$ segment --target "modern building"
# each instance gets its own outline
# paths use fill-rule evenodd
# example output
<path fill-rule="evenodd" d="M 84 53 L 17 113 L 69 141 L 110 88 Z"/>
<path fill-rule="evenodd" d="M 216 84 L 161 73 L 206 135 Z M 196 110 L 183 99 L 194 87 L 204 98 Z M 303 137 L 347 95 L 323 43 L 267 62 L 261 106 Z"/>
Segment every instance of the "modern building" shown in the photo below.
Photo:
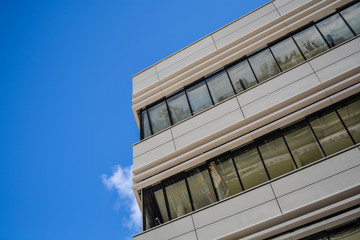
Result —
<path fill-rule="evenodd" d="M 171 239 L 176 240 L 245 239 L 360 239 L 360 2 L 351 0 L 274 0 L 203 38 L 133 76 L 133 111 L 140 130 L 141 141 L 133 145 L 133 189 L 143 216 L 143 232 L 134 236 L 135 240 Z"/>

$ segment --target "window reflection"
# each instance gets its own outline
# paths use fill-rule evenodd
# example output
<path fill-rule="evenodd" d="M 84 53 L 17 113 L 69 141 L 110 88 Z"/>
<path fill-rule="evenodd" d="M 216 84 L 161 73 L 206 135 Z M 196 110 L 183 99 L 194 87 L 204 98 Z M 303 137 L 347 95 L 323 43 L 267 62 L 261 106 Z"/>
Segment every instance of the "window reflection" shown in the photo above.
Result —
<path fill-rule="evenodd" d="M 194 114 L 203 110 L 212 105 L 212 102 L 207 88 L 205 84 L 205 82 L 201 82 L 186 90 L 189 98 L 190 104 Z"/>
<path fill-rule="evenodd" d="M 330 232 L 329 237 L 330 240 L 356 240 L 360 239 L 360 224 L 357 222 L 352 222 L 354 223 L 349 223 L 344 226 L 338 227 L 335 229 L 328 231 Z"/>
<path fill-rule="evenodd" d="M 360 97 L 351 100 L 343 106 L 339 106 L 337 110 L 345 125 L 356 143 L 360 143 Z"/>
<path fill-rule="evenodd" d="M 298 167 L 304 166 L 315 161 L 324 157 L 320 148 L 310 128 L 307 123 L 304 121 L 293 125 L 287 129 L 285 131 L 284 137 L 295 160 Z"/>
<path fill-rule="evenodd" d="M 271 47 L 271 49 L 277 61 L 280 66 L 281 70 L 285 71 L 295 65 L 304 61 L 304 59 L 302 55 L 294 42 L 292 38 L 288 38 L 275 45 Z"/>
<path fill-rule="evenodd" d="M 169 126 L 171 117 L 173 124 L 185 119 L 193 113 L 197 113 L 207 108 L 212 105 L 221 101 L 232 95 L 234 90 L 237 93 L 242 91 L 277 74 L 282 70 L 286 70 L 299 63 L 304 61 L 303 56 L 307 59 L 311 58 L 326 50 L 331 46 L 335 46 L 348 39 L 354 36 L 353 32 L 360 34 L 360 3 L 359 2 L 335 14 L 330 16 L 311 26 L 295 34 L 291 37 L 271 47 L 257 53 L 230 67 L 218 73 L 217 75 L 205 80 L 198 84 L 187 89 L 192 112 L 185 100 L 184 92 L 166 100 L 168 103 L 171 116 L 166 113 L 166 109 L 161 106 L 160 116 L 155 116 L 154 111 L 148 112 L 149 116 L 145 112 L 141 112 L 143 121 L 140 125 L 143 139 Z M 233 86 L 228 81 L 228 75 Z M 206 81 L 210 89 L 205 84 Z"/>
<path fill-rule="evenodd" d="M 249 61 L 252 67 L 259 82 L 263 81 L 279 73 L 280 71 L 276 62 L 271 53 L 269 49 L 266 49 L 256 54 L 249 58 Z"/>
<path fill-rule="evenodd" d="M 153 132 L 154 133 L 158 132 L 170 126 L 170 121 L 167 109 L 165 102 L 160 102 L 160 103 L 150 108 L 149 109 L 148 111 Z"/>
<path fill-rule="evenodd" d="M 142 119 L 141 119 L 143 135 L 143 138 L 145 138 L 151 135 L 150 127 L 149 122 L 148 116 L 146 111 L 142 111 Z"/>
<path fill-rule="evenodd" d="M 295 169 L 295 165 L 282 137 L 275 135 L 268 139 L 265 139 L 263 144 L 259 146 L 259 150 L 264 161 L 267 170 L 269 174 L 271 179 L 275 178 L 282 175 Z"/>
<path fill-rule="evenodd" d="M 156 226 L 169 220 L 168 217 L 163 190 L 164 189 L 159 189 L 159 187 L 153 187 L 153 188 L 146 191 L 144 191 L 144 200 L 143 198 L 144 209 L 145 229 L 148 229 L 152 227 Z"/>
<path fill-rule="evenodd" d="M 342 11 L 341 10 L 341 14 L 353 30 L 356 34 L 360 34 L 360 2 Z"/>
<path fill-rule="evenodd" d="M 339 15 L 340 14 L 336 14 L 316 24 L 322 33 L 326 40 L 328 44 L 332 47 L 339 44 L 348 39 L 354 36 L 352 32 Z"/>
<path fill-rule="evenodd" d="M 257 84 L 256 78 L 255 77 L 247 61 L 245 60 L 233 66 L 228 69 L 227 70 L 234 87 L 236 92 L 237 93 L 254 85 Z"/>
<path fill-rule="evenodd" d="M 240 153 L 235 153 L 234 158 L 235 163 L 241 179 L 241 181 L 245 190 L 260 184 L 268 180 L 268 178 L 263 164 L 256 148 L 252 148 L 244 151 L 238 152 Z"/>
<path fill-rule="evenodd" d="M 171 97 L 167 100 L 170 113 L 173 123 L 174 124 L 185 119 L 190 116 L 191 116 L 191 113 L 190 108 L 188 102 L 186 98 L 185 92 L 181 92 L 181 93 Z"/>
<path fill-rule="evenodd" d="M 214 190 L 211 181 L 208 170 L 203 165 L 203 169 L 197 168 L 192 170 L 188 172 L 189 177 L 187 178 L 192 199 L 193 203 L 194 210 L 201 208 L 210 204 L 216 202 L 216 198 Z"/>
<path fill-rule="evenodd" d="M 319 32 L 318 31 L 315 26 L 312 26 L 294 35 L 293 37 L 304 55 L 307 59 L 319 54 L 324 51 L 328 49 L 328 47 L 326 43 Z"/>
<path fill-rule="evenodd" d="M 165 188 L 168 202 L 170 211 L 171 218 L 173 219 L 181 216 L 192 211 L 188 193 L 186 186 L 185 180 L 183 179 L 177 179 L 180 181 L 174 181 L 166 183 L 166 187 Z"/>
<path fill-rule="evenodd" d="M 340 104 L 335 105 L 336 110 L 330 109 L 320 112 L 310 118 L 294 124 L 282 130 L 260 139 L 250 145 L 235 150 L 227 155 L 215 159 L 198 167 L 180 175 L 144 191 L 144 228 L 146 229 L 157 225 L 213 203 L 219 200 L 224 199 L 242 191 L 242 187 L 246 190 L 269 180 L 268 174 L 273 179 L 295 169 L 294 159 L 299 168 L 324 157 L 322 148 L 327 156 L 354 144 L 348 134 L 347 129 L 357 140 L 359 135 L 360 121 L 360 95 Z M 341 121 L 345 123 L 346 129 Z"/>
<path fill-rule="evenodd" d="M 217 159 L 209 163 L 209 168 L 214 185 L 219 200 L 226 198 L 240 192 L 241 190 L 241 186 L 231 158 L 229 155 L 220 159 Z"/>
<path fill-rule="evenodd" d="M 326 155 L 329 155 L 339 151 L 353 145 L 353 144 L 349 136 L 336 113 L 333 111 L 329 110 L 320 115 L 318 115 L 310 119 L 310 123 L 313 130 L 314 130 L 315 134 L 319 141 Z"/>
<path fill-rule="evenodd" d="M 226 72 L 224 71 L 223 71 L 211 77 L 206 80 L 213 100 L 216 103 L 220 102 L 230 96 L 234 95 L 234 92 L 229 79 Z"/>

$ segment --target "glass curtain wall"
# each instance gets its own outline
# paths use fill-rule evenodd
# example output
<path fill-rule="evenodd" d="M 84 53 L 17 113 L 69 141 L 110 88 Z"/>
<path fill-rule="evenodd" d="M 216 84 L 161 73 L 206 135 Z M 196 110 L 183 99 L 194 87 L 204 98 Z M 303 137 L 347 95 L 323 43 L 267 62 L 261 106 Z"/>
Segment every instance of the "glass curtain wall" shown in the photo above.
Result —
<path fill-rule="evenodd" d="M 167 102 L 169 107 L 170 114 L 173 124 L 174 124 L 187 118 L 191 116 L 191 112 L 190 107 L 187 100 L 186 93 L 184 92 L 180 92 L 180 93 L 173 96 L 168 99 L 167 98 Z"/>
<path fill-rule="evenodd" d="M 190 212 L 201 208 L 220 200 L 225 199 L 242 191 L 250 189 L 269 180 L 283 175 L 297 168 L 305 166 L 313 162 L 342 150 L 359 142 L 360 124 L 360 96 L 358 95 L 312 115 L 304 119 L 276 131 L 218 157 L 211 159 L 206 162 L 179 175 L 163 181 L 159 184 L 144 190 L 144 197 L 143 201 L 144 207 L 144 228 L 147 229 Z"/>
<path fill-rule="evenodd" d="M 258 83 L 256 78 L 247 60 L 244 60 L 227 69 L 227 71 L 234 87 L 236 92 L 237 93 L 249 88 L 257 84 Z"/>
<path fill-rule="evenodd" d="M 187 179 L 192 199 L 192 202 L 194 210 L 201 208 L 217 201 L 214 189 L 211 181 L 209 172 L 205 165 L 200 168 L 197 168 L 193 169 L 187 173 Z"/>
<path fill-rule="evenodd" d="M 192 109 L 194 114 L 199 112 L 207 108 L 212 105 L 213 105 L 212 100 L 205 82 L 201 82 L 186 90 L 189 100 Z"/>
<path fill-rule="evenodd" d="M 340 12 L 340 13 L 345 20 L 356 34 L 360 34 L 360 17 L 359 19 L 360 13 L 360 1 L 352 6 Z"/>
<path fill-rule="evenodd" d="M 260 184 L 269 180 L 268 175 L 266 171 L 258 150 L 256 146 L 251 146 L 244 149 L 239 150 L 234 153 L 234 159 L 238 173 L 239 173 L 240 178 L 245 190 L 246 190 Z"/>
<path fill-rule="evenodd" d="M 242 191 L 242 188 L 238 177 L 235 169 L 233 161 L 230 155 L 216 159 L 210 162 L 208 166 L 210 173 L 214 186 L 216 192 L 219 200 L 221 200 L 238 193 Z"/>
<path fill-rule="evenodd" d="M 166 196 L 168 201 L 169 209 L 171 218 L 173 219 L 181 216 L 194 210 L 192 209 L 191 205 L 189 195 L 186 184 L 185 179 L 178 177 L 178 178 L 171 181 L 166 182 L 165 185 Z"/>
<path fill-rule="evenodd" d="M 312 235 L 301 239 L 302 240 L 327 239 L 325 240 L 356 240 L 360 239 L 360 219 L 355 219 L 355 220 L 348 222 L 332 228 Z"/>
<path fill-rule="evenodd" d="M 272 77 L 295 66 L 300 63 L 317 55 L 351 38 L 360 33 L 360 4 L 359 2 L 342 10 L 338 11 L 315 23 L 311 23 L 305 28 L 299 30 L 290 36 L 284 37 L 277 42 L 269 44 L 262 50 L 248 56 L 244 56 L 241 61 L 228 66 L 213 75 L 204 77 L 200 82 L 195 85 L 187 86 L 179 93 L 174 96 L 168 97 L 154 106 L 148 106 L 143 109 L 141 113 L 141 130 L 141 137 L 145 138 L 185 119 L 192 115 L 197 113 L 232 96 Z"/>

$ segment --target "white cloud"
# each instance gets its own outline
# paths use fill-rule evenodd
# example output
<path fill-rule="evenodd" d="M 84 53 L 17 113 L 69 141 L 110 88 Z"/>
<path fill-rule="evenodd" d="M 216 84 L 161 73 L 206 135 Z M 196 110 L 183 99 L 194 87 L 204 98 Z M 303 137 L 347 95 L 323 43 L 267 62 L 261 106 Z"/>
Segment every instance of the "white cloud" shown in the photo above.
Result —
<path fill-rule="evenodd" d="M 138 205 L 133 192 L 132 187 L 133 182 L 132 181 L 132 166 L 126 167 L 121 167 L 120 165 L 116 165 L 113 171 L 113 175 L 109 177 L 105 174 L 101 176 L 103 184 L 109 189 L 115 189 L 119 196 L 119 200 L 116 205 L 116 209 L 121 209 L 119 208 L 125 206 L 124 209 L 128 209 L 129 216 L 124 220 L 123 224 L 130 229 L 141 230 L 141 213 L 139 209 Z"/>

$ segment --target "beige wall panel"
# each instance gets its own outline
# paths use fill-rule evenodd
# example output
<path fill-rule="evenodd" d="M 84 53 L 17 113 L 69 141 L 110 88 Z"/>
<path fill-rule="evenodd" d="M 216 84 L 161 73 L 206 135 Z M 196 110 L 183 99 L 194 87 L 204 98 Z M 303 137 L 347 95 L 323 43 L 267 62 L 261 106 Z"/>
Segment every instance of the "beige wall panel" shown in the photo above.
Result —
<path fill-rule="evenodd" d="M 310 63 L 313 68 L 316 72 L 330 65 L 355 53 L 356 52 L 360 51 L 360 37 L 358 37 L 353 40 L 333 49 L 330 51 L 317 57 L 310 61 Z"/>
<path fill-rule="evenodd" d="M 268 220 L 274 217 L 281 215 L 280 210 L 275 200 L 259 205 L 240 213 L 233 215 L 229 217 L 196 230 L 199 240 L 204 240 L 217 239 L 226 235 L 230 233 L 235 233 L 257 223 Z"/>
<path fill-rule="evenodd" d="M 197 229 L 229 217 L 237 213 L 243 212 L 254 207 L 265 203 L 274 199 L 275 197 L 271 189 L 270 185 L 267 185 L 251 190 L 246 193 L 230 199 L 224 201 L 218 204 L 213 205 L 213 206 L 200 211 L 193 214 L 194 223 L 196 228 Z M 211 218 L 208 217 L 211 216 Z"/>
<path fill-rule="evenodd" d="M 260 29 L 278 19 L 279 19 L 280 16 L 276 10 L 273 10 L 267 14 L 258 18 L 258 19 L 247 24 L 238 29 L 237 29 L 230 33 L 221 37 L 216 35 L 218 35 L 218 33 L 217 32 L 213 34 L 215 42 L 216 45 L 218 49 L 220 49 L 235 42 L 249 34 Z M 265 8 L 270 8 L 270 7 L 274 9 L 272 5 L 270 4 L 264 7 Z"/>
<path fill-rule="evenodd" d="M 202 126 L 223 116 L 237 109 L 239 109 L 239 105 L 236 99 L 234 98 L 219 104 L 195 116 L 190 118 L 183 122 L 177 125 L 172 128 L 172 132 L 174 137 L 175 138 L 179 137 L 193 130 Z"/>
<path fill-rule="evenodd" d="M 175 144 L 177 149 L 195 144 L 194 147 L 208 142 L 207 137 L 220 131 L 226 128 L 243 119 L 242 112 L 241 114 L 240 108 L 218 118 L 201 126 L 174 139 Z M 220 137 L 222 133 L 218 133 L 221 134 L 217 137 Z"/>
<path fill-rule="evenodd" d="M 332 195 L 340 193 L 344 190 L 360 186 L 360 166 L 357 166 L 348 170 L 332 176 L 323 180 L 317 182 L 295 191 L 278 198 L 279 205 L 283 213 L 287 213 L 314 203 L 332 196 Z M 321 170 L 324 171 L 324 169 Z"/>
<path fill-rule="evenodd" d="M 133 94 L 135 95 L 139 94 L 140 91 L 153 84 L 157 82 L 158 80 L 158 79 L 155 66 L 148 69 L 147 69 L 133 77 Z"/>
<path fill-rule="evenodd" d="M 148 231 L 134 236 L 134 240 L 165 240 L 174 238 L 183 235 L 192 231 L 194 231 L 194 228 L 191 216 L 187 216 L 176 221 L 166 224 L 159 228 L 152 229 Z"/>
<path fill-rule="evenodd" d="M 250 117 L 256 114 L 260 113 L 263 115 L 272 113 L 273 111 L 272 107 L 276 106 L 276 109 L 282 108 L 286 107 L 289 103 L 285 101 L 299 94 L 315 87 L 320 84 L 315 74 L 311 74 L 299 80 L 277 90 L 249 104 L 242 107 L 242 109 L 246 118 Z"/>
<path fill-rule="evenodd" d="M 167 130 L 160 133 L 150 137 L 134 145 L 133 146 L 133 157 L 139 156 L 140 155 L 144 153 L 162 145 L 167 142 L 171 141 L 172 140 L 172 136 L 171 131 L 170 129 Z"/>
<path fill-rule="evenodd" d="M 156 164 L 153 162 L 172 153 L 175 151 L 174 143 L 175 142 L 171 141 L 150 150 L 150 151 L 145 152 L 145 153 L 133 158 L 133 171 L 136 172 L 138 171 L 138 168 L 143 167 L 146 165 L 151 164 L 149 165 Z"/>
<path fill-rule="evenodd" d="M 358 148 L 354 148 L 350 150 L 340 154 L 334 156 L 326 160 L 309 167 L 283 178 L 277 180 L 271 183 L 273 187 L 276 197 L 280 197 L 284 195 L 315 183 L 336 174 L 354 167 L 360 164 L 360 152 Z"/>
<path fill-rule="evenodd" d="M 274 1 L 274 4 L 276 7 L 281 16 L 283 16 L 299 8 L 300 8 L 306 4 L 307 4 L 313 1 L 311 0 L 297 0 L 289 1 L 287 0 L 285 4 L 282 4 L 286 1 L 281 1 L 277 0 L 279 1 Z"/>

